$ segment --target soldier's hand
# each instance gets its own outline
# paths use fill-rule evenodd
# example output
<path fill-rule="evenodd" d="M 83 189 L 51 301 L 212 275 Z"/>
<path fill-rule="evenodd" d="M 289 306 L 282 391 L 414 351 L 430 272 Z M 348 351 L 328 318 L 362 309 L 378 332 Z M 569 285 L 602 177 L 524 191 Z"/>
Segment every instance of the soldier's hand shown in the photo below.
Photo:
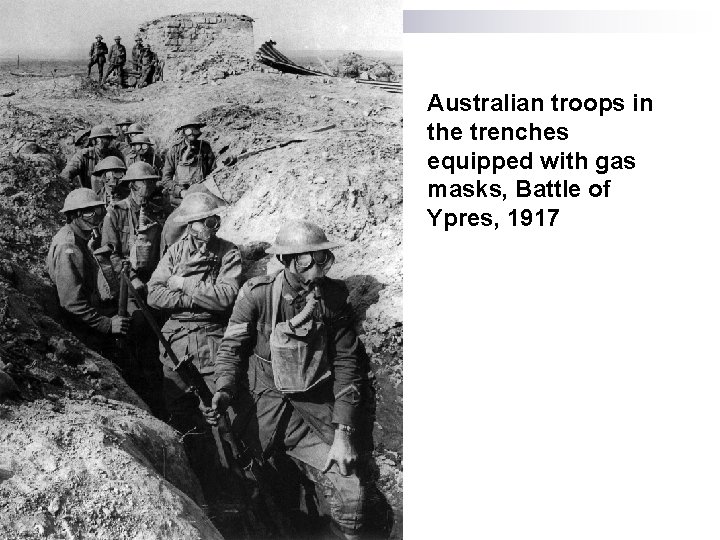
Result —
<path fill-rule="evenodd" d="M 124 317 L 117 315 L 111 318 L 111 334 L 125 335 L 128 333 L 130 325 L 130 317 Z"/>
<path fill-rule="evenodd" d="M 143 281 L 136 277 L 131 282 L 131 283 L 133 287 L 137 292 L 142 293 L 146 290 L 146 285 Z"/>
<path fill-rule="evenodd" d="M 333 463 L 337 464 L 340 474 L 347 477 L 351 473 L 357 459 L 357 453 L 350 439 L 350 435 L 346 432 L 340 430 L 336 430 L 334 440 L 329 452 L 325 465 L 322 471 L 323 473 L 329 471 Z"/>
<path fill-rule="evenodd" d="M 226 410 L 231 400 L 230 396 L 227 392 L 219 391 L 214 394 L 212 401 L 212 407 L 210 408 L 205 407 L 202 403 L 199 404 L 200 409 L 204 416 L 207 423 L 211 425 L 217 425 L 220 417 Z"/>
<path fill-rule="evenodd" d="M 184 278 L 180 276 L 173 275 L 168 278 L 167 284 L 168 288 L 172 290 L 182 290 L 183 282 L 184 282 Z"/>

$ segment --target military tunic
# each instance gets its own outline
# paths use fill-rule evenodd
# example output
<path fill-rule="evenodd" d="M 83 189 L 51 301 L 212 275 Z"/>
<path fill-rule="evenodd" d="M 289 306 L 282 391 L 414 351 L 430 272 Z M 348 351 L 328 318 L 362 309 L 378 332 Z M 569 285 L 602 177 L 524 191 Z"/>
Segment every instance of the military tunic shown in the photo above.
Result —
<path fill-rule="evenodd" d="M 168 150 L 165 160 L 162 177 L 162 185 L 171 206 L 175 207 L 179 205 L 182 200 L 183 192 L 187 190 L 190 185 L 201 183 L 214 169 L 216 165 L 216 158 L 209 143 L 204 140 L 198 140 L 189 153 L 187 144 L 184 140 L 175 144 Z"/>
<path fill-rule="evenodd" d="M 71 182 L 76 175 L 80 178 L 80 187 L 84 187 L 94 189 L 92 179 L 92 173 L 99 162 L 103 159 L 110 156 L 115 156 L 125 162 L 123 153 L 116 148 L 109 147 L 102 153 L 95 147 L 90 147 L 82 150 L 75 154 L 67 164 L 61 173 L 61 177 Z M 102 195 L 102 189 L 98 194 Z"/>
<path fill-rule="evenodd" d="M 109 56 L 108 61 L 111 67 L 116 66 L 122 67 L 126 62 L 126 49 L 124 45 L 120 44 L 113 44 L 110 48 Z"/>
<path fill-rule="evenodd" d="M 136 71 L 140 70 L 141 64 L 140 65 L 142 54 L 145 47 L 141 44 L 136 44 L 132 49 L 131 54 L 132 58 L 133 68 Z"/>
<path fill-rule="evenodd" d="M 138 234 L 140 207 L 130 195 L 126 198 L 110 206 L 104 220 L 102 232 L 102 244 L 114 246 L 110 257 L 115 273 L 120 273 L 123 262 L 129 259 L 131 248 Z M 153 224 L 144 233 L 145 238 L 149 241 L 153 255 L 152 259 L 157 263 L 160 258 L 159 254 L 161 226 L 159 222 L 162 210 L 149 202 L 146 206 L 146 216 Z M 131 277 L 139 277 L 143 282 L 147 282 L 154 269 L 154 264 L 152 269 L 144 270 L 131 269 Z"/>

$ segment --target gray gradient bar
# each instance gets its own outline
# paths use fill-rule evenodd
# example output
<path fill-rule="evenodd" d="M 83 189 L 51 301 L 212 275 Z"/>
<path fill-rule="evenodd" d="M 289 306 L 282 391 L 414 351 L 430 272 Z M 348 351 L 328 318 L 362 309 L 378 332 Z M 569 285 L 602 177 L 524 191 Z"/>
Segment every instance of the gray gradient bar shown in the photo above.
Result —
<path fill-rule="evenodd" d="M 701 14 L 671 11 L 609 11 L 595 10 L 591 11 L 569 10 L 404 10 L 403 15 L 403 33 L 654 33 L 692 32 L 701 30 L 703 18 Z"/>

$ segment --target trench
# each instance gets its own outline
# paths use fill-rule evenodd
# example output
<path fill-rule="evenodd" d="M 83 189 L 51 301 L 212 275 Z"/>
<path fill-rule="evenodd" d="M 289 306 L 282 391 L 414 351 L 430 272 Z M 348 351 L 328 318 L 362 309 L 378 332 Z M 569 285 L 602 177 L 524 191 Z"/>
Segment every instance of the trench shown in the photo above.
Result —
<path fill-rule="evenodd" d="M 393 216 L 402 212 L 393 178 L 371 161 L 394 155 L 399 145 L 386 144 L 381 133 L 337 136 L 336 129 L 320 140 L 289 146 L 281 152 L 268 152 L 237 161 L 247 150 L 277 142 L 276 132 L 304 130 L 337 122 L 335 111 L 324 111 L 311 121 L 304 119 L 289 128 L 284 124 L 290 116 L 282 101 L 253 104 L 250 100 L 228 99 L 203 112 L 208 122 L 208 136 L 225 164 L 218 181 L 233 203 L 232 227 L 241 233 L 230 238 L 245 247 L 249 273 L 264 273 L 268 258 L 258 257 L 258 247 L 270 240 L 267 230 L 276 230 L 281 216 L 290 213 L 289 200 L 300 205 L 301 210 L 333 217 L 320 224 L 332 233 L 356 240 L 346 254 L 347 262 L 337 266 L 351 291 L 351 299 L 357 311 L 362 334 L 375 373 L 377 393 L 377 418 L 374 431 L 376 480 L 394 512 L 395 526 L 392 537 L 402 537 L 402 502 L 396 477 L 402 466 L 402 365 L 402 323 L 387 322 L 388 301 L 402 292 L 383 272 L 388 263 L 382 252 L 397 248 L 397 241 L 386 233 L 398 226 Z M 46 333 L 44 345 L 38 345 L 39 355 L 23 367 L 14 361 L 13 375 L 20 381 L 22 397 L 29 400 L 66 399 L 68 394 L 80 399 L 108 394 L 111 399 L 133 402 L 132 392 L 127 392 L 102 361 L 80 350 L 77 372 L 54 375 L 52 370 L 40 377 L 28 371 L 27 366 L 41 367 L 43 354 L 63 358 L 48 342 L 54 342 L 49 333 L 63 334 L 53 323 L 58 319 L 48 293 L 43 257 L 53 233 L 62 225 L 58 212 L 65 194 L 72 188 L 59 181 L 57 173 L 74 150 L 70 129 L 106 120 L 109 112 L 118 117 L 138 104 L 119 101 L 103 112 L 99 106 L 68 115 L 66 111 L 54 114 L 20 105 L 6 108 L 0 128 L 10 125 L 16 133 L 25 132 L 36 139 L 42 151 L 36 154 L 5 153 L 0 166 L 0 193 L 8 197 L 0 211 L 0 256 L 17 266 L 12 272 L 11 285 L 38 302 L 42 313 L 35 313 L 40 334 Z M 176 103 L 146 104 L 138 118 L 167 143 L 172 135 L 170 126 L 182 96 L 178 96 Z M 240 516 L 231 497 L 202 507 L 225 538 L 238 538 Z M 319 514 L 309 520 L 300 514 L 314 513 L 306 508 L 297 509 L 297 527 L 305 527 L 307 537 L 316 537 L 328 519 Z M 374 159 L 336 173 L 338 160 L 364 153 L 369 141 L 373 146 Z M 14 328 L 6 329 L 17 338 L 11 352 L 15 355 L 31 339 Z M 155 470 L 162 470 L 159 454 L 148 461 Z M 301 504 L 312 502 L 308 485 Z M 316 107 L 311 97 L 300 108 Z M 104 378 L 114 381 L 112 387 L 102 388 Z M 160 101 L 149 89 L 146 99 Z M 278 198 L 267 195 L 282 192 L 287 196 Z M 374 253 L 362 253 L 376 245 Z M 41 324 L 52 325 L 51 332 Z"/>

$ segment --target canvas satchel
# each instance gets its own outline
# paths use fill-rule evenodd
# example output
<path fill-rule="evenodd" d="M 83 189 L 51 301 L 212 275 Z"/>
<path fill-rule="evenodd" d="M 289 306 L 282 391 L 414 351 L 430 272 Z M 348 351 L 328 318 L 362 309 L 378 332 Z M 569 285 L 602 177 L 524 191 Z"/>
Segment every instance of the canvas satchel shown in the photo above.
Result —
<path fill-rule="evenodd" d="M 274 383 L 278 390 L 284 393 L 297 393 L 306 392 L 329 377 L 331 373 L 327 356 L 327 331 L 324 322 L 315 320 L 311 313 L 318 302 L 310 293 L 305 309 L 290 321 L 278 322 L 284 273 L 281 271 L 274 279 L 272 293 L 272 330 L 269 341 Z M 302 316 L 307 311 L 309 316 Z M 301 322 L 300 319 L 308 319 Z"/>

